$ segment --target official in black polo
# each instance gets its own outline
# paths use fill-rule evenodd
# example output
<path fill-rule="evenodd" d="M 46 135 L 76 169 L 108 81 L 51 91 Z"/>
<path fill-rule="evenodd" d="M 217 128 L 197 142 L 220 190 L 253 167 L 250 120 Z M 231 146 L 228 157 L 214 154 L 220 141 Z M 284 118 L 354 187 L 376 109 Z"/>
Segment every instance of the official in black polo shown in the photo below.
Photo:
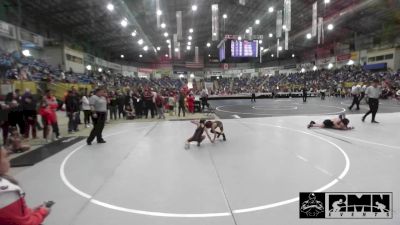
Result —
<path fill-rule="evenodd" d="M 106 143 L 102 136 L 102 132 L 104 128 L 106 119 L 107 109 L 107 104 L 106 93 L 104 89 L 103 88 L 100 88 L 96 89 L 95 94 L 91 97 L 90 97 L 89 101 L 92 113 L 92 120 L 94 125 L 89 137 L 88 136 L 87 143 L 89 145 L 91 145 L 95 137 L 97 138 L 97 143 Z"/>
<path fill-rule="evenodd" d="M 372 118 L 371 122 L 374 123 L 380 123 L 375 120 L 375 117 L 377 113 L 379 105 L 379 98 L 382 92 L 382 88 L 378 86 L 379 84 L 379 80 L 375 79 L 372 84 L 372 85 L 367 88 L 366 90 L 366 94 L 368 97 L 368 102 L 370 110 L 362 117 L 362 121 L 364 122 L 366 117 L 370 114 L 372 113 Z"/>

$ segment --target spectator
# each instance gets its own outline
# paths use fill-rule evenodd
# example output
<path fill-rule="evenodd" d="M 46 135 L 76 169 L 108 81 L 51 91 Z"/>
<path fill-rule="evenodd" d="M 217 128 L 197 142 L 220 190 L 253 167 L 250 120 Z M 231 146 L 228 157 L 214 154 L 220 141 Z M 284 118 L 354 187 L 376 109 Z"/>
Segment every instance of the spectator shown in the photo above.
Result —
<path fill-rule="evenodd" d="M 188 99 L 187 97 L 188 109 L 189 112 L 194 114 L 194 107 L 195 99 L 193 95 L 194 94 L 189 94 Z"/>
<path fill-rule="evenodd" d="M 40 114 L 42 118 L 43 124 L 43 138 L 48 142 L 51 140 L 59 139 L 60 137 L 57 121 L 56 113 L 52 109 L 47 103 L 46 101 L 42 101 L 39 111 Z M 49 136 L 51 131 L 52 135 L 53 136 Z"/>
<path fill-rule="evenodd" d="M 157 93 L 156 96 L 155 102 L 157 109 L 158 119 L 165 119 L 164 110 L 164 99 L 160 93 Z"/>
<path fill-rule="evenodd" d="M 84 123 L 86 128 L 90 127 L 90 117 L 91 111 L 89 101 L 89 97 L 88 99 L 87 93 L 83 93 L 85 94 L 82 97 L 82 101 L 81 99 L 82 105 L 82 109 L 84 113 Z"/>
<path fill-rule="evenodd" d="M 8 138 L 6 144 L 8 151 L 14 153 L 19 153 L 27 151 L 30 149 L 30 146 L 22 143 L 22 141 L 23 141 L 21 136 L 18 132 L 18 130 L 16 127 L 12 127 L 14 128 L 11 128 L 11 134 Z"/>
<path fill-rule="evenodd" d="M 121 119 L 121 114 L 123 118 L 124 116 L 125 118 L 124 107 L 125 103 L 124 105 L 125 98 L 121 92 L 119 92 L 117 93 L 117 97 L 118 113 L 118 118 Z"/>
<path fill-rule="evenodd" d="M 114 118 L 115 121 L 117 118 L 117 111 L 118 103 L 117 98 L 115 94 L 115 92 L 111 91 L 109 95 L 109 106 L 110 116 L 110 120 L 112 120 Z"/>
<path fill-rule="evenodd" d="M 79 105 L 79 101 L 78 97 L 74 91 L 70 90 L 67 95 L 65 101 L 67 115 L 69 120 L 68 125 L 68 132 L 70 133 L 79 131 L 78 128 L 78 122 L 79 110 L 80 106 Z"/>
<path fill-rule="evenodd" d="M 31 129 L 32 131 L 32 136 L 35 140 L 36 136 L 37 110 L 37 102 L 36 100 L 31 93 L 29 89 L 27 89 L 25 93 L 22 97 L 21 102 L 23 110 L 24 120 L 26 122 L 25 127 L 25 133 L 24 137 L 29 139 L 29 135 Z"/>
<path fill-rule="evenodd" d="M 185 98 L 186 96 L 184 92 L 182 90 L 179 94 L 178 101 L 178 117 L 180 117 L 181 109 L 183 113 L 183 117 L 185 117 Z"/>
<path fill-rule="evenodd" d="M 124 114 L 126 115 L 126 119 L 129 120 L 133 120 L 135 118 L 135 114 L 131 106 L 129 105 L 124 107 L 126 108 L 125 109 Z"/>
<path fill-rule="evenodd" d="M 0 188 L 0 209 L 0 217 L 1 225 L 38 225 L 42 224 L 44 220 L 51 210 L 43 205 L 39 206 L 34 209 L 28 208 L 25 201 L 25 194 L 19 186 L 17 181 L 11 177 L 7 175 L 10 168 L 10 165 L 6 149 L 0 146 Z"/>

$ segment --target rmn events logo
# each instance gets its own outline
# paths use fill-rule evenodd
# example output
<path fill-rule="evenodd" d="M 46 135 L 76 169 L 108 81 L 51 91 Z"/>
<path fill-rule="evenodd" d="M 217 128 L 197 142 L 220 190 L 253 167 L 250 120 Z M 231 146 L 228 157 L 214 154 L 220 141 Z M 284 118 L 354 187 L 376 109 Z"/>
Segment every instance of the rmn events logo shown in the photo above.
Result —
<path fill-rule="evenodd" d="M 324 193 L 300 193 L 300 218 L 315 218 L 338 219 L 389 219 L 393 218 L 392 197 L 392 193 L 388 192 L 362 192 L 358 193 L 350 192 L 326 192 Z"/>

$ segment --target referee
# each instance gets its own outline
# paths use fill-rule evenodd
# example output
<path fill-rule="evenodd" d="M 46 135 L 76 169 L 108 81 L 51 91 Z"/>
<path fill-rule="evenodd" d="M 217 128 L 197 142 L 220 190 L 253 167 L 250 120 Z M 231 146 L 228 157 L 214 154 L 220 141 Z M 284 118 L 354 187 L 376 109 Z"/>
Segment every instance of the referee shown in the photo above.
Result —
<path fill-rule="evenodd" d="M 369 86 L 366 90 L 366 94 L 368 97 L 368 102 L 370 110 L 362 117 L 362 121 L 364 122 L 366 117 L 370 114 L 372 113 L 372 118 L 371 122 L 374 123 L 380 123 L 375 120 L 375 117 L 378 110 L 379 104 L 379 98 L 382 92 L 382 91 L 381 87 L 378 86 L 379 82 L 379 80 L 375 79 L 372 84 L 373 85 Z"/>
<path fill-rule="evenodd" d="M 104 89 L 103 88 L 99 88 L 95 90 L 95 95 L 91 96 L 89 100 L 90 105 L 92 113 L 92 117 L 93 123 L 94 125 L 89 137 L 87 139 L 87 145 L 91 145 L 95 137 L 97 138 L 97 143 L 101 144 L 102 143 L 106 143 L 106 142 L 102 137 L 102 132 L 104 128 L 106 119 L 107 109 L 107 101 L 105 95 L 106 94 Z"/>

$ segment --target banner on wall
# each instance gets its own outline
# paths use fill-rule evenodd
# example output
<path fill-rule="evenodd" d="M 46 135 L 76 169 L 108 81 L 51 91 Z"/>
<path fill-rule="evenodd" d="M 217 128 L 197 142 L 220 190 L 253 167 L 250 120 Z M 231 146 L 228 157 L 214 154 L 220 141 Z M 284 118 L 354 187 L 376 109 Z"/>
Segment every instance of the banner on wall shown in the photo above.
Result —
<path fill-rule="evenodd" d="M 346 61 L 350 59 L 351 59 L 351 54 L 342 54 L 344 55 L 340 55 L 336 56 L 336 60 L 339 62 L 342 61 Z"/>
<path fill-rule="evenodd" d="M 219 11 L 218 4 L 212 4 L 211 8 L 212 12 L 212 41 L 218 41 L 219 39 L 219 15 L 218 17 Z"/>
<path fill-rule="evenodd" d="M 312 6 L 312 35 L 314 38 L 317 34 L 317 2 L 315 2 Z"/>
<path fill-rule="evenodd" d="M 178 11 L 176 12 L 177 28 L 177 40 L 181 40 L 183 39 L 182 34 L 182 11 Z"/>
<path fill-rule="evenodd" d="M 282 34 L 282 27 L 283 23 L 282 14 L 282 10 L 278 10 L 277 13 L 276 28 L 276 36 L 277 38 L 281 38 Z"/>
<path fill-rule="evenodd" d="M 286 27 L 286 31 L 290 31 L 291 29 L 291 0 L 284 0 L 284 23 Z"/>
<path fill-rule="evenodd" d="M 0 21 L 0 36 L 4 36 L 9 38 L 16 39 L 16 30 L 15 26 L 12 25 L 2 21 Z"/>

